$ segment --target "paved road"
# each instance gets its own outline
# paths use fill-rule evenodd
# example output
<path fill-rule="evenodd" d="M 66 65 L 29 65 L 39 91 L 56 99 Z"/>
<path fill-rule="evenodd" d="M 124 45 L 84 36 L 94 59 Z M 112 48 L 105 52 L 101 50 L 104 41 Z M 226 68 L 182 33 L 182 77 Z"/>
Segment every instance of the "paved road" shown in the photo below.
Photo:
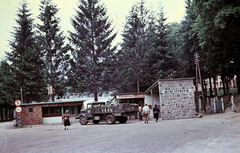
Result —
<path fill-rule="evenodd" d="M 240 152 L 240 135 L 239 131 L 240 123 L 240 113 L 227 113 L 225 114 L 220 114 L 206 115 L 202 118 L 172 120 L 156 122 L 152 121 L 146 124 L 137 120 L 130 120 L 125 124 L 121 124 L 117 123 L 113 125 L 108 125 L 105 123 L 99 123 L 98 125 L 90 124 L 83 126 L 76 122 L 67 130 L 63 130 L 63 125 L 53 125 L 49 124 L 30 126 L 25 128 L 11 129 L 12 122 L 6 122 L 0 123 L 0 153 L 18 153 L 22 152 L 26 153 L 30 153 L 34 152 L 39 153 L 52 153 L 56 152 L 61 153 L 71 152 L 110 153 L 132 153 L 136 152 L 147 153 L 151 152 L 172 153 L 235 153 Z"/>

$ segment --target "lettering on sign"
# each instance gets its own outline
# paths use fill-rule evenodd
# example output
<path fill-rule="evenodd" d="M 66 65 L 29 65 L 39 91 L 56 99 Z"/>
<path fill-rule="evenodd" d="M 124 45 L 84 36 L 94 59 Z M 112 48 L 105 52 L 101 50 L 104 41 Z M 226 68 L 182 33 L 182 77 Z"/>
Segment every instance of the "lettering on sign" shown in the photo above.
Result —
<path fill-rule="evenodd" d="M 143 94 L 139 94 L 135 95 L 119 95 L 115 96 L 118 98 L 116 99 L 121 99 L 134 98 L 143 98 L 146 96 Z"/>
<path fill-rule="evenodd" d="M 162 93 L 180 93 L 193 92 L 193 89 L 176 89 L 172 90 L 163 90 Z"/>

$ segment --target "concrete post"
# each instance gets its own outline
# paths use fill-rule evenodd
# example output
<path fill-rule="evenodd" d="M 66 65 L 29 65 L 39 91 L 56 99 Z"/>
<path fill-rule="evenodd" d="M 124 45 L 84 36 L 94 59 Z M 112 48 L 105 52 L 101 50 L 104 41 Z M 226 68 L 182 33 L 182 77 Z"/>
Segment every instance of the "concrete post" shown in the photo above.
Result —
<path fill-rule="evenodd" d="M 214 113 L 216 113 L 216 97 L 213 98 L 214 109 Z"/>
<path fill-rule="evenodd" d="M 222 104 L 222 113 L 226 112 L 225 111 L 224 106 L 223 97 L 221 98 Z"/>

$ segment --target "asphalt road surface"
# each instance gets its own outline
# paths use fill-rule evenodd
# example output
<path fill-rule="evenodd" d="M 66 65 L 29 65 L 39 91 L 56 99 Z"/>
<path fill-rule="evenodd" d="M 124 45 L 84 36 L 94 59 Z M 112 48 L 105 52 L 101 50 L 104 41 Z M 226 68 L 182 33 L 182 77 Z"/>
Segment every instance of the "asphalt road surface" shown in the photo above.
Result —
<path fill-rule="evenodd" d="M 81 153 L 133 153 L 137 152 L 144 153 L 212 153 L 236 153 L 240 152 L 240 113 L 225 113 L 223 114 L 204 115 L 203 118 L 199 118 L 161 121 L 158 122 L 150 121 L 147 125 L 143 121 L 135 120 L 128 120 L 126 124 L 121 124 L 117 123 L 113 125 L 109 125 L 104 122 L 101 122 L 97 125 L 90 123 L 86 125 L 81 125 L 77 122 L 73 123 L 69 130 L 63 130 L 63 125 L 55 125 L 49 124 L 29 126 L 15 129 L 12 126 L 12 122 L 4 122 L 0 123 L 0 153 L 7 153 L 60 153 L 72 152 Z"/>

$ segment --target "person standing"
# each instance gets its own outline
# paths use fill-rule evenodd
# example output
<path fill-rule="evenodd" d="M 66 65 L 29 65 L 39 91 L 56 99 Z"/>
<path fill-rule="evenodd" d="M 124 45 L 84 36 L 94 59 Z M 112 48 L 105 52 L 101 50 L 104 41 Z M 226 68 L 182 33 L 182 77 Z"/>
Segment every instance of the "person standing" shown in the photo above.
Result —
<path fill-rule="evenodd" d="M 160 111 L 156 104 L 155 103 L 155 107 L 153 109 L 154 117 L 156 122 L 158 122 L 158 115 Z"/>
<path fill-rule="evenodd" d="M 141 122 L 142 119 L 142 106 L 139 106 L 138 110 L 139 112 L 139 118 Z"/>
<path fill-rule="evenodd" d="M 144 119 L 145 117 L 145 122 L 143 123 L 148 123 L 149 116 L 150 112 L 150 110 L 147 104 L 146 103 L 142 110 L 143 114 Z"/>
<path fill-rule="evenodd" d="M 65 113 L 62 117 L 62 121 L 64 124 L 64 130 L 66 130 L 67 129 L 68 131 L 68 127 L 71 125 L 70 122 L 69 118 L 71 117 L 68 115 L 68 111 L 65 111 Z"/>

